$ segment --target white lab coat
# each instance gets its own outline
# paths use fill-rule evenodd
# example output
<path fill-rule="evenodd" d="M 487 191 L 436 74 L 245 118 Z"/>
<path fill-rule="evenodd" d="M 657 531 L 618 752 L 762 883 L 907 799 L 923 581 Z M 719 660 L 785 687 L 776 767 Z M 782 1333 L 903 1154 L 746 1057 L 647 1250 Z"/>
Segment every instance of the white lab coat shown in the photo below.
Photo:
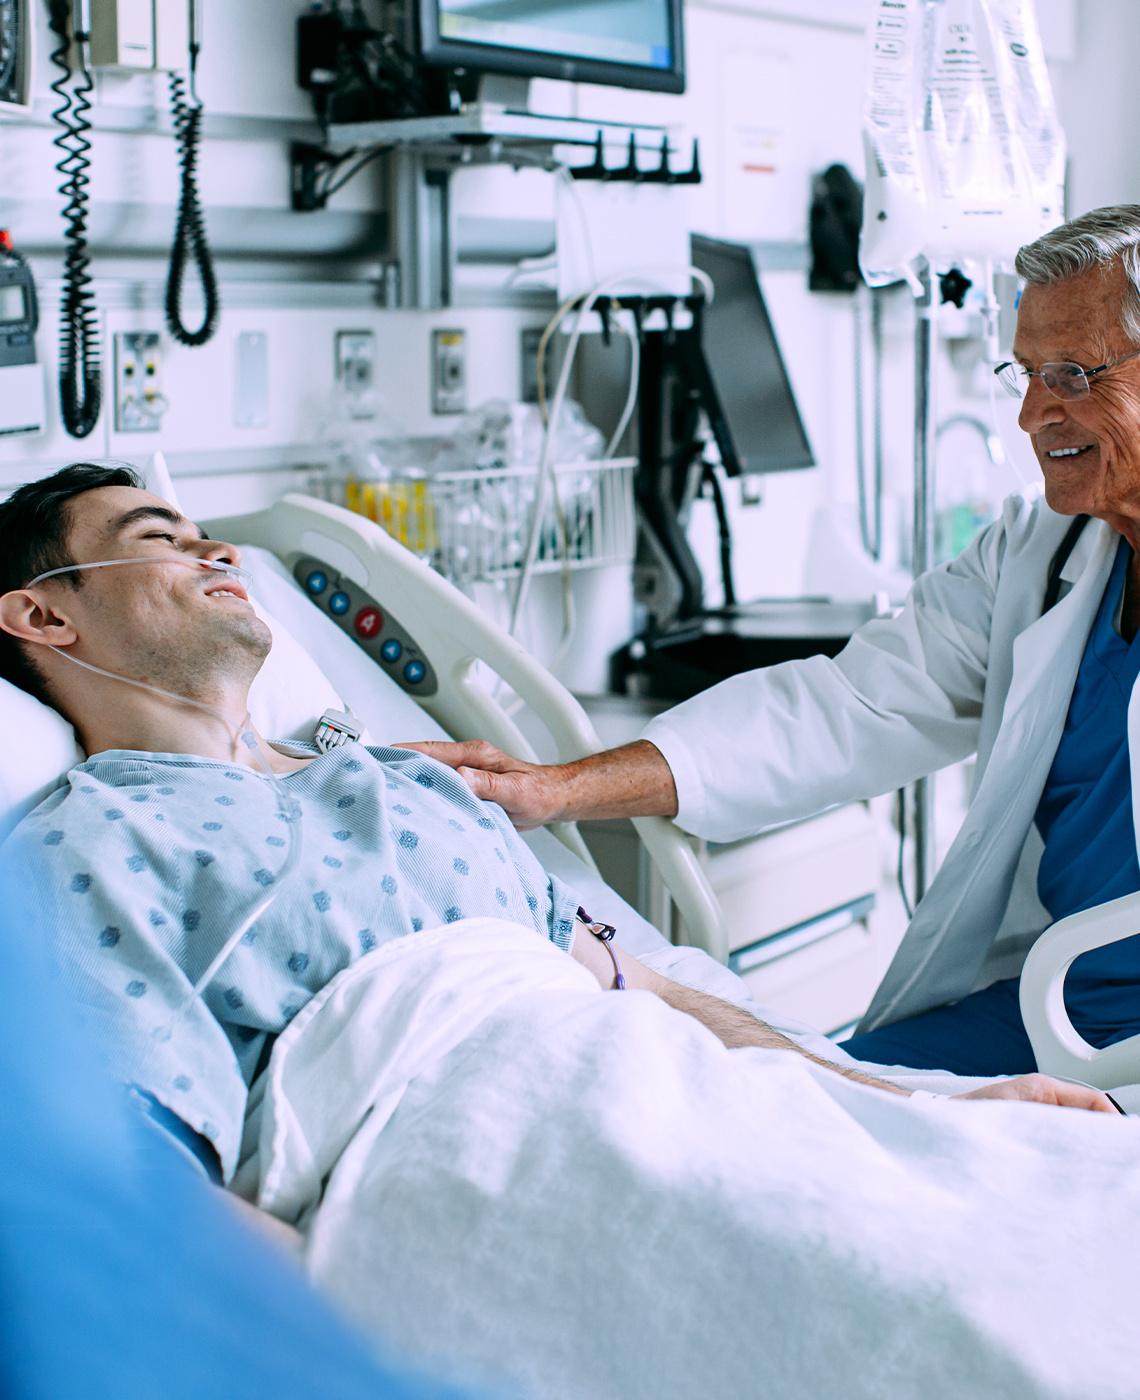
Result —
<path fill-rule="evenodd" d="M 835 660 L 820 656 L 734 676 L 653 720 L 644 733 L 668 760 L 679 792 L 679 824 L 688 831 L 722 843 L 843 803 L 890 791 L 977 752 L 975 775 L 967 819 L 918 909 L 859 1029 L 865 1031 L 951 1001 L 1020 971 L 1027 950 L 1051 920 L 1036 896 L 1036 877 L 1042 846 L 1033 818 L 1061 735 L 1083 652 L 1109 576 L 1120 536 L 1104 522 L 1089 521 L 1063 569 L 1060 600 L 1042 617 L 1048 567 L 1072 520 L 1051 512 L 1042 499 L 1016 495 L 1005 501 L 1002 515 L 962 556 L 918 579 L 899 618 L 867 622 Z M 1140 683 L 1127 711 L 1135 824 L 1140 786 Z"/>

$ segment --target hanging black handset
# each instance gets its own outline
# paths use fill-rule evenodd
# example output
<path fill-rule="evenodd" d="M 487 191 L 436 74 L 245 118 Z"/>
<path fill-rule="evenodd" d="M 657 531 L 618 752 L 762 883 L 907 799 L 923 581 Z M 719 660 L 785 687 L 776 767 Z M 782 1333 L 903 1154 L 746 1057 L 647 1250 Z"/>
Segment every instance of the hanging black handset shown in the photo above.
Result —
<path fill-rule="evenodd" d="M 51 115 L 63 130 L 52 143 L 66 154 L 55 168 L 65 179 L 59 191 L 68 201 L 62 213 L 66 221 L 59 375 L 61 414 L 67 433 L 81 439 L 91 433 L 99 417 L 102 400 L 99 327 L 91 276 L 86 233 L 90 142 L 85 137 L 91 126 L 85 116 L 91 105 L 87 98 L 94 86 L 88 52 L 89 37 L 81 0 L 76 0 L 74 25 L 70 0 L 49 0 L 49 26 L 60 42 L 50 58 L 62 73 L 51 86 L 62 103 Z M 73 75 L 70 56 L 73 42 L 81 64 L 78 75 Z"/>
<path fill-rule="evenodd" d="M 823 173 L 814 177 L 812 199 L 809 217 L 812 262 L 808 288 L 813 291 L 853 292 L 862 280 L 858 259 L 859 238 L 862 220 L 862 189 L 844 165 L 834 164 Z"/>
<path fill-rule="evenodd" d="M 168 274 L 165 303 L 166 320 L 171 335 L 182 344 L 195 348 L 206 343 L 215 335 L 220 314 L 220 298 L 198 194 L 196 172 L 203 108 L 196 91 L 196 70 L 200 47 L 200 15 L 196 0 L 189 0 L 189 72 L 187 101 L 187 83 L 177 71 L 170 74 L 170 90 L 175 133 L 179 146 L 181 169 L 181 193 Z M 191 260 L 196 265 L 202 286 L 205 308 L 201 325 L 195 330 L 188 329 L 182 319 L 181 304 L 186 265 Z"/>

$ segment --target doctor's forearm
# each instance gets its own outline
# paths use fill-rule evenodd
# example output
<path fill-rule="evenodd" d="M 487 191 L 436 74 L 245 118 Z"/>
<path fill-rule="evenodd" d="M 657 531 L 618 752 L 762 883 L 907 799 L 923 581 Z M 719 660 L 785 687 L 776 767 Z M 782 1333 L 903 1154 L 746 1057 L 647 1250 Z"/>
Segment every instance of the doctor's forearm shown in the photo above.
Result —
<path fill-rule="evenodd" d="M 500 805 L 520 831 L 556 822 L 641 816 L 675 816 L 678 809 L 677 789 L 669 765 L 655 745 L 645 739 L 566 764 L 540 765 L 516 758 L 482 740 L 453 743 L 426 741 L 397 745 L 419 751 L 457 770 L 477 797 Z"/>
<path fill-rule="evenodd" d="M 678 809 L 677 789 L 669 765 L 656 747 L 646 739 L 637 741 L 551 770 L 557 777 L 561 810 L 558 819 L 565 821 L 590 819 L 599 820 L 639 816 L 675 816 Z"/>

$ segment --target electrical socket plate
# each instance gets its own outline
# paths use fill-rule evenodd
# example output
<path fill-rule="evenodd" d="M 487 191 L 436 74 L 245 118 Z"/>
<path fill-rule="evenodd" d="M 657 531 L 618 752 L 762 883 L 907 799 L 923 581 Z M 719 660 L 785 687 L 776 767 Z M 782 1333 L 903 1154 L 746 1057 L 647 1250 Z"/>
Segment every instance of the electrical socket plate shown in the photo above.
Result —
<path fill-rule="evenodd" d="M 191 32 L 199 36 L 198 0 L 89 0 L 90 53 L 92 66 L 109 68 L 121 72 L 184 71 L 187 66 Z M 73 41 L 72 67 L 77 68 L 81 61 Z"/>
<path fill-rule="evenodd" d="M 119 332 L 114 335 L 114 431 L 123 433 L 157 432 L 161 425 L 161 415 L 165 405 L 161 395 L 161 357 L 159 332 Z"/>
<path fill-rule="evenodd" d="M 432 334 L 432 409 L 435 414 L 462 414 L 467 410 L 467 391 L 465 333 L 462 329 L 435 329 Z"/>
<path fill-rule="evenodd" d="M 361 395 L 372 389 L 375 358 L 375 333 L 371 330 L 343 330 L 336 333 L 335 341 L 336 377 L 343 385 L 346 392 L 353 395 Z"/>

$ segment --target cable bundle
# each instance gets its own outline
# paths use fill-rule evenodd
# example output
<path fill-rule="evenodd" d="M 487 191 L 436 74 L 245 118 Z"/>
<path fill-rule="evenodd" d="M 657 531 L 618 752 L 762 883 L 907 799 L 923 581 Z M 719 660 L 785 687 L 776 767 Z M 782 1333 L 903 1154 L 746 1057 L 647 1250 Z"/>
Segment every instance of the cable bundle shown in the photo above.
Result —
<path fill-rule="evenodd" d="M 184 345 L 195 347 L 207 343 L 215 334 L 220 313 L 220 299 L 197 190 L 196 171 L 202 112 L 201 103 L 187 101 L 184 79 L 177 73 L 172 73 L 170 81 L 171 99 L 175 136 L 180 145 L 181 193 L 169 268 L 165 304 L 167 324 L 172 336 Z M 181 299 L 187 261 L 192 258 L 198 270 L 206 303 L 202 325 L 195 331 L 187 330 L 181 318 Z"/>
<path fill-rule="evenodd" d="M 85 115 L 91 106 L 87 98 L 95 83 L 87 66 L 70 93 L 66 86 L 73 76 L 68 58 L 71 45 L 70 8 L 65 0 L 51 0 L 49 25 L 61 42 L 51 55 L 52 62 L 63 71 L 51 87 L 62 103 L 51 115 L 63 130 L 52 143 L 66 154 L 55 168 L 66 179 L 59 191 L 68 201 L 62 213 L 66 221 L 59 375 L 61 411 L 66 431 L 79 439 L 91 433 L 99 417 L 102 401 L 99 324 L 89 270 L 86 231 L 90 143 L 84 134 L 92 128 Z M 89 36 L 76 34 L 74 38 L 81 51 Z"/>

